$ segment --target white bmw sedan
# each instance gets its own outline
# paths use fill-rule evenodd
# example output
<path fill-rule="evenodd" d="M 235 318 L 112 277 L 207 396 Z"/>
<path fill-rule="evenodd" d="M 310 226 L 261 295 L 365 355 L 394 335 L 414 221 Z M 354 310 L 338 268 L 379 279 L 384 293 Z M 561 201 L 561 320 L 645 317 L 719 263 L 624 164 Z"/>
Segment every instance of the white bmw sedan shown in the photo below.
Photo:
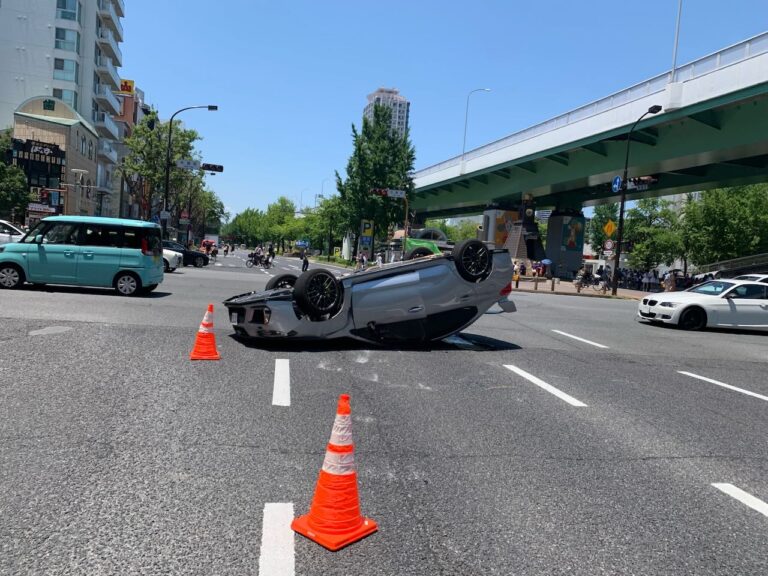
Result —
<path fill-rule="evenodd" d="M 707 281 L 686 291 L 649 294 L 643 297 L 638 306 L 638 318 L 646 321 L 672 324 L 686 330 L 698 330 L 706 327 L 717 328 L 739 328 L 753 330 L 768 331 L 768 284 L 727 279 Z"/>

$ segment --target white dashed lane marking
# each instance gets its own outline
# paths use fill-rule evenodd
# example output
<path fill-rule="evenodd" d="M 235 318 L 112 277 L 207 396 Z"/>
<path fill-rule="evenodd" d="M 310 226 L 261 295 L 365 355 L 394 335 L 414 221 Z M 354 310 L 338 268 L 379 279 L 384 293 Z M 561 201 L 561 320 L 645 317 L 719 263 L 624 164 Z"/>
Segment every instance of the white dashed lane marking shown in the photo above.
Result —
<path fill-rule="evenodd" d="M 709 378 L 684 371 L 677 371 L 681 374 L 694 378 L 729 389 L 734 391 L 766 401 L 768 401 L 768 397 L 760 394 L 743 389 Z"/>
<path fill-rule="evenodd" d="M 565 336 L 584 343 L 589 344 L 596 347 L 604 349 L 608 349 L 609 347 L 580 337 L 558 330 L 553 329 L 552 332 Z"/>
<path fill-rule="evenodd" d="M 552 394 L 571 405 L 575 407 L 587 407 L 587 405 L 554 387 L 533 375 L 513 365 L 503 365 L 508 369 L 538 386 L 544 390 Z"/>
<path fill-rule="evenodd" d="M 276 406 L 290 406 L 290 368 L 288 359 L 275 359 L 274 382 L 272 404 Z"/>
<path fill-rule="evenodd" d="M 735 486 L 729 483 L 713 483 L 712 486 L 741 502 L 756 511 L 768 517 L 768 504 Z"/>
<path fill-rule="evenodd" d="M 293 503 L 266 503 L 264 507 L 261 546 L 259 560 L 259 576 L 295 576 L 295 552 L 294 533 L 291 529 L 291 523 L 294 517 Z"/>

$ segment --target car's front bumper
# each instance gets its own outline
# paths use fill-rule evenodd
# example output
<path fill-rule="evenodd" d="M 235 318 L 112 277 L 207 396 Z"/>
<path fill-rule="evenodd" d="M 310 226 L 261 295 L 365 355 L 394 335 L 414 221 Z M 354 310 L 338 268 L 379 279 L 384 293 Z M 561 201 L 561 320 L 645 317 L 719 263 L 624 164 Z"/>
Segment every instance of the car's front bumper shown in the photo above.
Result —
<path fill-rule="evenodd" d="M 650 300 L 657 303 L 654 305 L 641 301 L 638 307 L 637 315 L 638 319 L 654 322 L 672 324 L 677 324 L 683 306 L 679 306 L 675 308 L 660 306 L 657 300 Z"/>

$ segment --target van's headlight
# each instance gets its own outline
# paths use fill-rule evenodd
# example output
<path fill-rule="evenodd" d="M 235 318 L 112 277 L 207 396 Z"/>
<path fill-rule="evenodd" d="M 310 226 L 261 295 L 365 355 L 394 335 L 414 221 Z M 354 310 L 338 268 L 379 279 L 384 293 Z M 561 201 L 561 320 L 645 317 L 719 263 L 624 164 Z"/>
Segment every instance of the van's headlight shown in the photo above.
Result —
<path fill-rule="evenodd" d="M 662 302 L 658 305 L 662 307 L 675 308 L 681 305 L 681 303 L 677 302 Z"/>

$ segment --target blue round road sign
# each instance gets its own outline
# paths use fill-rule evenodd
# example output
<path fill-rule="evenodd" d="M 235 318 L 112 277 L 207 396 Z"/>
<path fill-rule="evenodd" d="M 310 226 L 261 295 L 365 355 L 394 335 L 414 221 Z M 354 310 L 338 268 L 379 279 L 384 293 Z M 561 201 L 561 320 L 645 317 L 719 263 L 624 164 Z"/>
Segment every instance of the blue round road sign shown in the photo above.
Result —
<path fill-rule="evenodd" d="M 619 175 L 615 176 L 612 182 L 612 189 L 614 193 L 619 192 L 621 189 L 622 183 L 622 179 Z"/>

